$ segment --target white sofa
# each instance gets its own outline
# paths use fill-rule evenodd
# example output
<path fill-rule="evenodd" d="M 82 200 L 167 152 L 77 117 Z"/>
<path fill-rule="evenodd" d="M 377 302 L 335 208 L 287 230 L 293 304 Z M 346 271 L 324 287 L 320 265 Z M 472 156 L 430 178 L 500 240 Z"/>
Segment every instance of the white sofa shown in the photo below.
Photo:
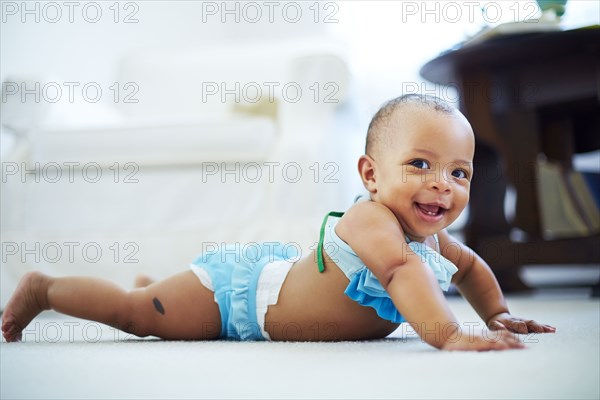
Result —
<path fill-rule="evenodd" d="M 128 287 L 139 272 L 160 278 L 184 269 L 197 254 L 214 243 L 241 243 L 275 240 L 294 243 L 305 252 L 317 242 L 319 220 L 326 211 L 348 205 L 342 186 L 346 178 L 335 157 L 343 148 L 343 143 L 334 148 L 328 144 L 332 118 L 347 96 L 349 74 L 342 57 L 321 43 L 306 40 L 301 43 L 214 46 L 166 52 L 129 54 L 116 69 L 116 80 L 123 88 L 126 83 L 136 84 L 135 103 L 97 104 L 29 104 L 13 98 L 3 102 L 1 220 L 2 247 L 1 282 L 1 307 L 5 305 L 19 278 L 32 268 L 58 276 L 72 274 L 102 276 Z M 250 91 L 236 99 L 234 95 L 209 95 L 208 88 L 236 89 L 236 81 L 240 88 L 273 87 L 273 97 L 255 101 Z M 290 83 L 289 88 L 302 87 L 303 94 L 296 102 L 293 94 L 276 89 Z"/>

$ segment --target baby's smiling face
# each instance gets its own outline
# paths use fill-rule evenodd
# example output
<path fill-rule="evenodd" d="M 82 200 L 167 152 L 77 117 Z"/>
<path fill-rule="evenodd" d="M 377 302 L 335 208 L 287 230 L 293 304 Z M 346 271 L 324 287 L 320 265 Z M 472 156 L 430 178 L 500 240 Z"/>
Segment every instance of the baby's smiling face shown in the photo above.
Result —
<path fill-rule="evenodd" d="M 411 111 L 403 111 L 400 119 L 392 115 L 389 123 L 384 129 L 389 130 L 387 144 L 379 148 L 372 157 L 373 165 L 373 182 L 364 184 L 371 193 L 371 199 L 388 207 L 395 215 L 407 236 L 412 240 L 422 241 L 427 237 L 447 227 L 457 218 L 467 205 L 469 198 L 470 181 L 473 174 L 474 136 L 470 125 L 464 116 L 458 112 L 446 113 L 423 107 L 412 107 Z"/>

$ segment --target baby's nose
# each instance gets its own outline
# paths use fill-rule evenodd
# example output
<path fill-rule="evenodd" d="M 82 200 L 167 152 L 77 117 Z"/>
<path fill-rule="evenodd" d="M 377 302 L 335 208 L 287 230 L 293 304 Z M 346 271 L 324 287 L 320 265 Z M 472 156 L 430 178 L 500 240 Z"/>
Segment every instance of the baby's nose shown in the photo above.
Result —
<path fill-rule="evenodd" d="M 443 193 L 450 192 L 450 186 L 448 182 L 442 177 L 443 178 L 430 182 L 430 185 L 429 183 L 431 189 Z"/>

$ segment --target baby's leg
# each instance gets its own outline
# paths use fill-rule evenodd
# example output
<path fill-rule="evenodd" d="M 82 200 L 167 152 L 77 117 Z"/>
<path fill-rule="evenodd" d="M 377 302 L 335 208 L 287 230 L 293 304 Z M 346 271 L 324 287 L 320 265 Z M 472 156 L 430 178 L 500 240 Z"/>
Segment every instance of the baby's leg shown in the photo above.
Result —
<path fill-rule="evenodd" d="M 23 329 L 43 310 L 52 309 L 65 314 L 106 324 L 138 336 L 154 335 L 166 339 L 213 339 L 219 336 L 221 323 L 219 310 L 211 291 L 202 285 L 192 271 L 186 271 L 146 287 L 127 291 L 105 280 L 83 277 L 52 278 L 37 272 L 29 273 L 24 276 L 3 313 L 2 332 L 7 341 L 19 340 Z"/>

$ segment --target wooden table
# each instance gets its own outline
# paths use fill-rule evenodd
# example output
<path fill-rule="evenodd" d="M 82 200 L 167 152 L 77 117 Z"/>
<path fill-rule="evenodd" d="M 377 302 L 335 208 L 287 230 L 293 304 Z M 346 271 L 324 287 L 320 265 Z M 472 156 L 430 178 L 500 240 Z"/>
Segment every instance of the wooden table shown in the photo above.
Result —
<path fill-rule="evenodd" d="M 423 66 L 420 72 L 425 79 L 438 84 L 454 86 L 458 90 L 461 110 L 471 122 L 476 135 L 475 175 L 472 183 L 469 219 L 465 231 L 466 243 L 489 262 L 504 290 L 511 291 L 527 289 L 518 276 L 519 267 L 526 264 L 600 264 L 600 238 L 598 234 L 584 237 L 555 240 L 544 240 L 542 232 L 540 206 L 536 189 L 536 162 L 542 152 L 549 159 L 571 169 L 572 154 L 600 149 L 600 29 L 596 27 L 569 31 L 503 36 L 444 53 Z M 504 199 L 508 183 L 516 192 L 516 207 L 514 219 L 508 222 L 504 212 Z"/>

